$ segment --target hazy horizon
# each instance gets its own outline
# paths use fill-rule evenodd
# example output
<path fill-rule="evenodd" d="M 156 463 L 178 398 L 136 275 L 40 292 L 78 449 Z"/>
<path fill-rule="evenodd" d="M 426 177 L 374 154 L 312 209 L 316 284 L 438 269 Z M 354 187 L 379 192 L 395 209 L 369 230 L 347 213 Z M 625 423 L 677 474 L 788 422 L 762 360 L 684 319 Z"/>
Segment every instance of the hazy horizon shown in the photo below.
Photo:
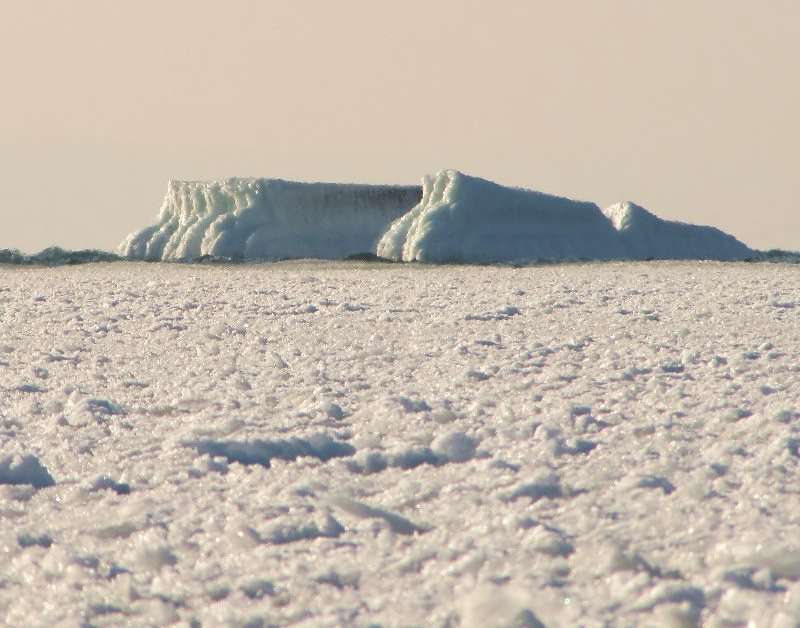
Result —
<path fill-rule="evenodd" d="M 644 3 L 633 0 L 611 0 L 600 3 L 505 2 L 491 8 L 453 2 L 388 3 L 345 0 L 337 3 L 175 0 L 106 3 L 77 0 L 68 4 L 51 1 L 5 4 L 0 43 L 4 114 L 0 120 L 0 178 L 3 184 L 1 247 L 34 252 L 51 245 L 112 250 L 128 233 L 154 221 L 169 179 L 199 180 L 246 176 L 334 182 L 417 183 L 422 175 L 450 167 L 502 183 L 607 205 L 630 199 L 663 218 L 716 226 L 755 248 L 800 249 L 800 191 L 795 181 L 800 161 L 800 41 L 796 36 L 800 4 L 782 0 L 759 6 L 741 1 Z"/>

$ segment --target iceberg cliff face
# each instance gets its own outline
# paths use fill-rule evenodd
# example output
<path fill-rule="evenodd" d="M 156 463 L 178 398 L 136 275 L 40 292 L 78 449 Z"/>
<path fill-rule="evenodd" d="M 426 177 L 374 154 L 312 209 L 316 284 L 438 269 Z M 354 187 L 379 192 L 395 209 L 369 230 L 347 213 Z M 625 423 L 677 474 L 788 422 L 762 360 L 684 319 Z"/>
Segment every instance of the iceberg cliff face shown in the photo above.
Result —
<path fill-rule="evenodd" d="M 756 253 L 719 229 L 662 220 L 641 207 L 625 201 L 602 211 L 597 205 L 516 188 L 509 188 L 449 169 L 423 178 L 423 187 L 305 183 L 268 179 L 233 179 L 211 183 L 171 182 L 157 223 L 127 237 L 117 251 L 129 259 L 170 260 L 192 259 L 205 256 L 252 259 L 311 258 L 338 259 L 367 252 L 398 261 L 445 262 L 498 262 L 540 260 L 615 259 L 746 259 Z"/>
<path fill-rule="evenodd" d="M 271 179 L 230 179 L 217 182 L 170 182 L 157 223 L 129 236 L 117 249 L 120 254 L 131 259 L 164 260 L 192 259 L 207 255 L 219 257 L 266 259 L 309 257 L 336 259 L 359 253 L 374 252 L 377 241 L 388 224 L 402 215 L 420 199 L 421 189 L 417 186 L 391 186 L 302 183 Z"/>

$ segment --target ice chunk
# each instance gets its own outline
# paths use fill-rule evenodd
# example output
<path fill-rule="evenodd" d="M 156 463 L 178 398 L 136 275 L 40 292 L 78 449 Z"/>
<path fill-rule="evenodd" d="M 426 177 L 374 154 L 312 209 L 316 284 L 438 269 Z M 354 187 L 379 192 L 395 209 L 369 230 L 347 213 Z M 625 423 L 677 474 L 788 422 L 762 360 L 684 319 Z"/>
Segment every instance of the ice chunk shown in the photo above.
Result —
<path fill-rule="evenodd" d="M 304 521 L 297 523 L 280 523 L 274 526 L 264 540 L 274 544 L 284 544 L 304 540 L 312 540 L 318 538 L 337 538 L 346 530 L 331 514 L 325 514 L 321 521 Z"/>
<path fill-rule="evenodd" d="M 512 501 L 524 497 L 530 498 L 532 503 L 544 498 L 549 499 L 557 499 L 565 496 L 565 492 L 557 475 L 553 473 L 539 473 L 532 482 L 526 483 L 519 486 L 511 493 L 510 498 Z"/>
<path fill-rule="evenodd" d="M 126 483 L 122 483 L 115 480 L 109 476 L 102 476 L 95 481 L 92 485 L 91 490 L 94 491 L 109 489 L 120 495 L 128 495 L 131 491 L 130 485 Z"/>
<path fill-rule="evenodd" d="M 545 628 L 545 624 L 532 609 L 536 609 L 536 603 L 529 592 L 517 587 L 490 587 L 484 586 L 464 596 L 460 617 L 460 625 L 469 628 L 475 628 L 489 626 L 501 627 L 538 628 Z"/>
<path fill-rule="evenodd" d="M 458 431 L 446 434 L 435 439 L 431 445 L 433 450 L 441 454 L 448 460 L 454 462 L 464 462 L 469 460 L 475 455 L 476 449 L 476 443 L 474 439 L 462 432 Z"/>
<path fill-rule="evenodd" d="M 349 514 L 361 518 L 375 518 L 385 520 L 393 532 L 403 535 L 411 535 L 424 532 L 428 529 L 416 524 L 405 518 L 395 513 L 382 509 L 373 507 L 368 505 L 343 496 L 336 496 L 329 499 L 332 505 Z"/>
<path fill-rule="evenodd" d="M 555 260 L 574 259 L 710 259 L 733 260 L 753 257 L 755 253 L 736 239 L 714 228 L 664 221 L 639 206 L 626 202 L 603 211 L 593 203 L 581 202 L 528 190 L 505 187 L 449 169 L 423 179 L 423 197 L 419 204 L 392 224 L 378 243 L 377 255 L 395 260 L 441 262 L 490 262 L 541 259 Z"/>

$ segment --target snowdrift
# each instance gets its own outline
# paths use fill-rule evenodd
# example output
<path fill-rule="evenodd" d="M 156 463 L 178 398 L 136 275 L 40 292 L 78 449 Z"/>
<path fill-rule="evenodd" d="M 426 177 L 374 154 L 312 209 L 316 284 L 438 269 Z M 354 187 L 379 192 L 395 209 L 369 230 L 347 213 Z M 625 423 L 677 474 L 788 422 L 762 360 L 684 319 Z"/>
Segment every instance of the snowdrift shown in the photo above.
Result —
<path fill-rule="evenodd" d="M 171 182 L 157 223 L 127 237 L 117 251 L 128 259 L 183 260 L 206 256 L 243 259 L 315 258 L 338 259 L 370 252 L 391 260 L 430 262 L 498 262 L 538 260 L 685 259 L 737 260 L 756 257 L 757 253 L 718 229 L 662 220 L 634 203 L 623 202 L 602 211 L 597 205 L 518 188 L 509 188 L 450 169 L 422 179 L 423 187 L 305 183 L 268 179 L 231 179 L 219 182 Z"/>

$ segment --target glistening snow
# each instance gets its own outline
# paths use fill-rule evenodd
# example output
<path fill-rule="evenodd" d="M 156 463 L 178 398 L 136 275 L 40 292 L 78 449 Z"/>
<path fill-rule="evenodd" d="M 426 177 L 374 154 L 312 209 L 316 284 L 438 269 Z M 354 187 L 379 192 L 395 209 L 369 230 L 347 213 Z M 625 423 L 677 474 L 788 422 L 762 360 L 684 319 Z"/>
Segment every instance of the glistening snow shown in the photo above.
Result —
<path fill-rule="evenodd" d="M 795 626 L 800 620 L 800 468 L 800 279 L 795 265 L 681 262 L 584 264 L 519 268 L 292 262 L 249 266 L 102 264 L 55 268 L 7 267 L 0 277 L 0 616 L 7 625 L 139 625 L 450 626 Z"/>
<path fill-rule="evenodd" d="M 195 259 L 203 256 L 252 259 L 312 258 L 337 259 L 368 253 L 392 260 L 436 262 L 481 262 L 595 259 L 703 259 L 732 260 L 752 258 L 756 253 L 734 238 L 714 228 L 661 220 L 641 207 L 627 201 L 602 211 L 597 205 L 505 186 L 450 170 L 424 177 L 420 187 L 298 183 L 272 179 L 233 179 L 209 183 L 171 182 L 157 223 L 127 237 L 117 250 L 129 259 L 168 260 Z"/>

